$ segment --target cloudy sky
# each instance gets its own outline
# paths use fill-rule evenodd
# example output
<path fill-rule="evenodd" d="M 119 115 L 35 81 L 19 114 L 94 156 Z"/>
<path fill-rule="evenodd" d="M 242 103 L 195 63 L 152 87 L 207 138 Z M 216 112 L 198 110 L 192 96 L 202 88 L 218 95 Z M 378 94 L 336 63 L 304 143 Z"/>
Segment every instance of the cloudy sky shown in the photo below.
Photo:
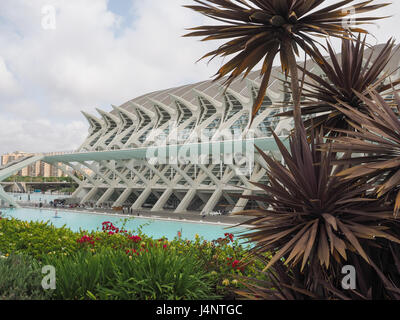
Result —
<path fill-rule="evenodd" d="M 111 104 L 119 105 L 137 96 L 150 92 L 211 78 L 221 64 L 221 59 L 209 64 L 205 62 L 195 63 L 198 58 L 215 47 L 216 43 L 203 43 L 196 39 L 182 38 L 186 28 L 203 24 L 207 20 L 181 5 L 190 4 L 192 0 L 0 0 L 0 154 L 17 150 L 39 152 L 73 150 L 81 144 L 87 135 L 88 125 L 81 114 L 81 109 L 96 114 L 95 107 L 111 111 Z M 369 29 L 378 39 L 370 38 L 371 43 L 387 41 L 392 35 L 400 41 L 400 30 L 397 26 L 400 15 L 400 1 L 396 0 L 389 8 L 380 10 L 380 14 L 394 16 Z M 50 18 L 52 8 L 55 9 L 55 26 Z M 376 3 L 387 2 L 381 0 Z"/>

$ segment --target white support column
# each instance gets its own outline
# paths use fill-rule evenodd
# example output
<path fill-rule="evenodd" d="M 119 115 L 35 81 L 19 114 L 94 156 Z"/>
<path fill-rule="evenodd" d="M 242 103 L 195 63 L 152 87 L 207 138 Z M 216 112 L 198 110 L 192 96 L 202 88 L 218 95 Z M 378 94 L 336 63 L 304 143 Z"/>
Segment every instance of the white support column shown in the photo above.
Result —
<path fill-rule="evenodd" d="M 183 212 L 187 211 L 187 209 L 196 194 L 196 189 L 190 189 L 186 194 L 185 196 L 175 211 L 176 213 Z"/>
<path fill-rule="evenodd" d="M 153 189 L 156 183 L 159 179 L 159 175 L 164 176 L 168 169 L 166 166 L 162 172 L 157 171 L 159 173 L 155 176 L 149 181 L 146 180 L 146 189 L 141 193 L 139 197 L 134 204 L 133 203 L 132 209 L 136 210 L 141 208 L 145 202 L 152 192 Z M 144 166 L 149 170 L 153 170 L 146 165 Z M 162 179 L 163 180 L 166 178 Z"/>
<path fill-rule="evenodd" d="M 123 191 L 123 192 L 113 205 L 115 207 L 121 206 L 129 197 L 131 194 L 133 190 L 129 188 L 128 188 Z"/>
<path fill-rule="evenodd" d="M 163 173 L 156 169 L 153 165 L 149 163 L 145 163 L 145 166 L 155 173 L 155 175 L 156 175 L 163 181 L 166 186 L 173 187 L 171 180 L 167 179 L 164 174 L 165 170 L 166 172 L 165 168 L 163 171 L 164 171 Z M 156 179 L 156 177 L 153 177 L 154 183 L 160 179 Z"/>
<path fill-rule="evenodd" d="M 217 204 L 222 195 L 222 189 L 217 189 L 210 198 L 206 205 L 202 211 L 203 214 L 208 214 L 213 211 L 213 210 Z"/>
<path fill-rule="evenodd" d="M 127 186 L 132 182 L 127 179 L 126 178 L 123 174 L 117 171 L 116 168 L 111 167 L 106 161 L 105 161 L 101 163 L 102 166 L 106 168 L 112 172 L 121 179 L 114 182 L 119 183 L 121 181 L 123 181 Z"/>
<path fill-rule="evenodd" d="M 171 165 L 172 168 L 175 169 L 180 176 L 178 182 L 181 178 L 185 179 L 185 180 L 191 187 L 195 187 L 196 184 L 194 180 L 190 177 L 189 177 L 185 171 L 179 168 L 179 166 L 174 164 L 175 165 Z"/>
<path fill-rule="evenodd" d="M 173 193 L 173 189 L 168 189 L 164 191 L 164 192 L 157 202 L 151 210 L 152 211 L 159 211 L 163 210 L 164 205 L 165 205 L 172 194 Z"/>
<path fill-rule="evenodd" d="M 208 176 L 217 187 L 220 187 L 221 185 L 221 180 L 216 177 L 215 176 L 212 172 L 213 168 L 214 170 L 215 165 L 210 165 L 208 169 L 205 165 L 199 165 L 199 166 L 204 173 Z"/>
<path fill-rule="evenodd" d="M 200 192 L 197 192 L 197 196 L 205 203 L 207 203 L 209 198 L 207 198 L 207 197 L 204 193 Z"/>
<path fill-rule="evenodd" d="M 240 212 L 244 210 L 249 200 L 247 199 L 241 198 L 237 201 L 236 205 L 233 210 L 232 213 L 236 213 Z M 245 196 L 253 195 L 252 194 L 252 190 L 245 190 L 242 195 Z"/>
<path fill-rule="evenodd" d="M 97 192 L 99 188 L 97 187 L 93 187 L 84 197 L 81 201 L 81 204 L 83 204 L 90 201 L 90 200 Z"/>
<path fill-rule="evenodd" d="M 114 185 L 114 181 L 110 180 L 110 179 L 100 172 L 100 170 L 93 165 L 88 163 L 84 161 L 80 163 L 85 166 L 91 170 L 96 174 L 102 178 L 104 182 L 105 183 L 109 185 L 110 187 Z M 100 162 L 99 165 L 101 165 Z"/>
<path fill-rule="evenodd" d="M 1 185 L 0 188 L 0 201 L 2 200 L 7 203 L 17 208 L 21 208 L 20 207 L 13 198 L 6 193 L 2 187 Z"/>
<path fill-rule="evenodd" d="M 236 203 L 228 193 L 230 191 L 225 191 L 223 194 L 223 195 L 225 198 L 230 204 L 231 205 L 235 206 Z"/>
<path fill-rule="evenodd" d="M 100 198 L 97 202 L 96 205 L 98 205 L 102 204 L 108 200 L 112 195 L 115 189 L 116 188 L 110 188 L 106 190 L 106 191 Z"/>
<path fill-rule="evenodd" d="M 194 184 L 191 184 L 191 189 L 189 189 L 179 205 L 175 211 L 177 213 L 186 212 L 190 204 L 196 195 L 197 194 L 200 199 L 204 202 L 206 203 L 208 199 L 205 199 L 204 196 L 199 193 L 197 189 L 198 187 L 201 183 L 203 181 L 207 178 L 207 174 L 200 169 L 202 168 L 199 168 L 200 171 L 197 177 L 194 182 Z"/>
<path fill-rule="evenodd" d="M 166 181 L 168 182 L 167 186 L 169 187 L 165 189 L 165 190 L 162 195 L 154 206 L 151 211 L 157 211 L 162 210 L 165 204 L 168 200 L 172 194 L 174 190 L 174 186 L 183 178 L 193 187 L 194 187 L 194 181 L 189 177 L 187 175 L 185 171 L 180 169 L 179 166 L 173 165 L 169 166 L 177 171 L 173 180 L 171 181 Z M 158 175 L 163 175 L 161 176 L 165 177 L 165 172 L 167 172 L 169 168 L 167 165 Z M 181 200 L 182 202 L 183 198 L 176 195 Z M 153 180 L 154 183 L 157 180 Z M 186 176 L 187 178 L 184 177 Z"/>
<path fill-rule="evenodd" d="M 151 187 L 147 187 L 140 195 L 136 201 L 132 206 L 132 210 L 136 210 L 142 208 L 143 205 L 147 199 L 150 195 L 152 191 L 151 192 Z"/>
<path fill-rule="evenodd" d="M 69 166 L 73 169 L 81 174 L 89 180 L 92 185 L 96 185 L 98 184 L 93 178 L 93 177 L 88 174 L 81 168 L 76 165 L 71 164 L 73 163 L 68 163 L 68 167 Z"/>
<path fill-rule="evenodd" d="M 250 180 L 255 182 L 259 182 L 262 177 L 266 174 L 266 170 L 258 163 L 257 163 L 254 169 L 254 171 Z M 235 207 L 232 212 L 235 213 L 239 212 L 244 210 L 246 206 L 249 201 L 248 199 L 240 198 L 237 202 Z M 247 196 L 252 195 L 255 187 L 252 184 L 251 186 L 250 182 L 246 179 L 242 177 L 241 178 L 244 184 L 248 189 L 244 191 L 242 195 Z M 257 172 L 256 168 L 260 168 Z"/>
<path fill-rule="evenodd" d="M 81 184 L 74 192 L 71 196 L 71 198 L 77 198 L 84 188 Z"/>
<path fill-rule="evenodd" d="M 62 163 L 62 165 L 60 165 L 57 163 L 48 163 L 51 165 L 55 167 L 60 170 L 66 174 L 76 182 L 79 186 L 82 185 L 82 181 L 79 179 L 69 170 L 68 169 L 66 164 Z"/>

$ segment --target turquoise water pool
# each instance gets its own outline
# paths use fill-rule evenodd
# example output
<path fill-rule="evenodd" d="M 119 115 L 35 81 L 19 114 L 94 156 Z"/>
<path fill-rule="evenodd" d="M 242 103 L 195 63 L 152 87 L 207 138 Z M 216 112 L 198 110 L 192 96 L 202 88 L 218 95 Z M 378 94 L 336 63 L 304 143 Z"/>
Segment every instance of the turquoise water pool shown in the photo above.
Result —
<path fill-rule="evenodd" d="M 55 210 L 19 208 L 21 209 L 8 209 L 2 210 L 3 217 L 12 217 L 22 221 L 39 221 L 46 222 L 48 221 L 56 227 L 61 227 L 65 226 L 76 232 L 80 230 L 92 231 L 101 230 L 103 222 L 110 221 L 116 226 L 121 228 L 126 218 L 115 216 L 57 210 L 57 219 L 55 216 Z M 131 231 L 135 231 L 139 226 L 143 226 L 142 230 L 146 234 L 157 239 L 162 237 L 166 237 L 171 240 L 177 236 L 178 231 L 182 231 L 182 239 L 195 240 L 196 234 L 208 241 L 214 240 L 224 236 L 227 232 L 235 234 L 244 230 L 241 228 L 229 228 L 223 225 L 219 225 L 183 222 L 179 221 L 170 221 L 147 219 L 132 217 L 125 223 L 125 229 Z"/>

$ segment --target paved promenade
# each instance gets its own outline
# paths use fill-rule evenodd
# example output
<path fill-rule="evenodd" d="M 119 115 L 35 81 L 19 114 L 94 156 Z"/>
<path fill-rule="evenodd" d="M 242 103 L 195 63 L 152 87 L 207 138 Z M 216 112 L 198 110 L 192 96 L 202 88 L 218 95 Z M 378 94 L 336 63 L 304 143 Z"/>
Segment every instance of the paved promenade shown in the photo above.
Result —
<path fill-rule="evenodd" d="M 181 214 L 166 210 L 158 212 L 152 212 L 149 210 L 134 210 L 132 214 L 127 213 L 127 210 L 123 211 L 116 211 L 111 209 L 97 208 L 83 208 L 79 207 L 73 208 L 68 208 L 58 207 L 57 210 L 78 212 L 104 214 L 126 217 L 135 217 L 164 220 L 180 220 L 188 222 L 199 222 L 215 224 L 236 225 L 243 223 L 253 218 L 249 216 L 234 216 L 230 215 L 208 216 L 203 217 L 198 212 L 193 212 L 181 213 Z M 23 202 L 18 203 L 24 208 L 34 208 L 38 209 L 38 204 Z M 44 205 L 42 209 L 55 210 L 57 209 L 48 205 Z"/>

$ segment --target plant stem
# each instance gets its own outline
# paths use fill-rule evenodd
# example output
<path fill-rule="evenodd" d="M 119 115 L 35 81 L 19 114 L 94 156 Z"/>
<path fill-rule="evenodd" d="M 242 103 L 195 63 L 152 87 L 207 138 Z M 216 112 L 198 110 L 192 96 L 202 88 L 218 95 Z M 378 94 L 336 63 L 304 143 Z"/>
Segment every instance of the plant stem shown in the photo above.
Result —
<path fill-rule="evenodd" d="M 295 135 L 297 134 L 299 129 L 302 124 L 301 111 L 300 103 L 301 97 L 298 75 L 298 68 L 295 56 L 292 48 L 289 42 L 285 47 L 286 52 L 288 60 L 288 67 L 290 72 L 291 80 L 291 86 L 293 102 L 293 106 L 294 110 L 293 109 Z"/>

